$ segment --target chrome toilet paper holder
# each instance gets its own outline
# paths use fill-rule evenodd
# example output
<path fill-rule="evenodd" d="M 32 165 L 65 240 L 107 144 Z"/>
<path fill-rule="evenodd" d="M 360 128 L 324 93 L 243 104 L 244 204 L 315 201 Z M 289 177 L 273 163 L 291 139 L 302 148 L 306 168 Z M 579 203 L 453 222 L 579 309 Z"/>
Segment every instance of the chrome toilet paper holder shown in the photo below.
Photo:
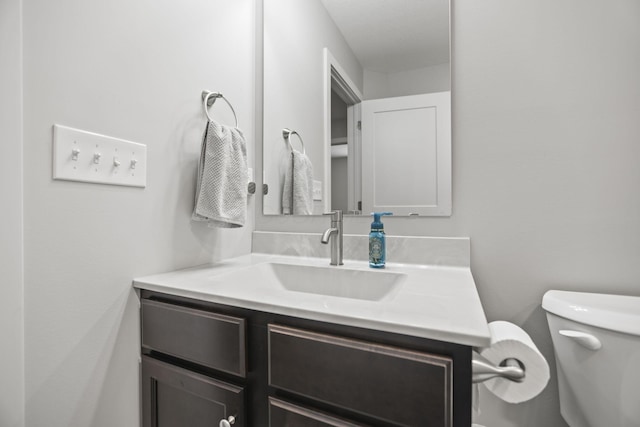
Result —
<path fill-rule="evenodd" d="M 490 361 L 475 351 L 472 351 L 472 383 L 480 383 L 496 377 L 504 378 L 516 382 L 522 382 L 525 377 L 525 367 L 517 358 L 508 358 L 502 361 L 499 366 L 496 366 Z"/>

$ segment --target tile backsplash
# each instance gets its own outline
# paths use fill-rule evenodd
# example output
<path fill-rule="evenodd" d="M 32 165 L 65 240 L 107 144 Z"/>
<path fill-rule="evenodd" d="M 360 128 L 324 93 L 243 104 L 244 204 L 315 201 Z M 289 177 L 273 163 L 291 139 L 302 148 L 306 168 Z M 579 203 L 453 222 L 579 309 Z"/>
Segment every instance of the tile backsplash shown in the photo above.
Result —
<path fill-rule="evenodd" d="M 458 267 L 470 267 L 470 239 L 465 237 L 448 238 L 444 237 L 431 237 L 397 236 L 387 235 L 386 239 L 387 257 L 387 262 L 394 263 L 419 264 Z M 316 257 L 330 257 L 330 246 L 320 243 L 320 233 L 298 233 L 253 231 L 252 252 L 282 255 Z M 368 261 L 368 235 L 356 235 L 344 234 L 344 259 Z"/>

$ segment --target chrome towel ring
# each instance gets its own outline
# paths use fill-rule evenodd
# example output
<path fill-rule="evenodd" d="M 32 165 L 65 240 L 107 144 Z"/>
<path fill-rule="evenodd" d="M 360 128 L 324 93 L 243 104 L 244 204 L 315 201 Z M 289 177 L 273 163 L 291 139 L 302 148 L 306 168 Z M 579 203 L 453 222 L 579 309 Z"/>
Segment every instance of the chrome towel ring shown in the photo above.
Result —
<path fill-rule="evenodd" d="M 208 91 L 204 90 L 202 94 L 203 105 L 204 111 L 209 121 L 213 121 L 212 117 L 209 114 L 208 107 L 212 106 L 218 98 L 222 98 L 227 104 L 231 110 L 233 114 L 235 121 L 235 127 L 238 128 L 238 121 L 237 116 L 233 107 L 231 104 L 221 93 Z"/>
<path fill-rule="evenodd" d="M 287 128 L 284 128 L 282 132 L 284 138 L 290 150 L 293 151 L 293 148 L 290 141 L 290 136 L 292 135 L 296 135 L 300 141 L 302 149 L 302 153 L 306 155 L 304 143 L 300 135 L 297 131 L 291 130 Z"/>

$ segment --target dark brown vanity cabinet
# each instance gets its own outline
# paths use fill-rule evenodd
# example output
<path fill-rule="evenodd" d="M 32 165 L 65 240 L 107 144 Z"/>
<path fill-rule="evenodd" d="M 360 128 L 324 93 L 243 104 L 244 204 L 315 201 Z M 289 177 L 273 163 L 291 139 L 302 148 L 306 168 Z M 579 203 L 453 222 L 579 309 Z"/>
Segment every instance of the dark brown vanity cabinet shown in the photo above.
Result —
<path fill-rule="evenodd" d="M 221 420 L 234 416 L 234 426 L 243 426 L 244 389 L 240 387 L 183 369 L 171 364 L 162 362 L 147 356 L 143 356 L 142 365 L 144 427 L 205 427 L 218 426 Z"/>
<path fill-rule="evenodd" d="M 276 325 L 269 325 L 269 384 L 274 387 L 369 416 L 389 425 L 416 426 L 422 425 L 451 426 L 451 402 L 452 362 L 451 358 L 358 340 Z"/>
<path fill-rule="evenodd" d="M 142 379 L 144 427 L 201 426 L 218 426 L 220 421 L 232 417 L 232 426 L 276 427 L 381 426 L 468 427 L 471 423 L 471 347 L 403 335 L 314 321 L 182 298 L 142 290 Z"/>
<path fill-rule="evenodd" d="M 142 373 L 143 427 L 173 427 L 218 426 L 220 421 L 231 418 L 235 427 L 245 426 L 244 403 L 244 388 L 241 380 L 246 374 L 246 323 L 244 318 L 216 314 L 212 312 L 144 298 L 141 304 L 142 344 Z M 239 377 L 238 383 L 234 384 L 219 377 L 229 374 Z M 207 375 L 218 370 L 220 375 Z"/>

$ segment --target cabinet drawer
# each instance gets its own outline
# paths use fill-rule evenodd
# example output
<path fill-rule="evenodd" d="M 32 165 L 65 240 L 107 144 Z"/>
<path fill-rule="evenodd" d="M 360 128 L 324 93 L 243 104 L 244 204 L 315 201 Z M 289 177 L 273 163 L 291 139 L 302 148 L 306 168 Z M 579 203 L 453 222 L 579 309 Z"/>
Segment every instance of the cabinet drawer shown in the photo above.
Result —
<path fill-rule="evenodd" d="M 369 416 L 382 422 L 398 426 L 427 426 L 450 427 L 452 420 L 452 370 L 453 362 L 450 357 L 436 355 L 346 338 L 275 325 L 269 325 L 269 385 L 342 408 Z"/>
<path fill-rule="evenodd" d="M 142 346 L 146 348 L 160 352 L 218 370 L 244 377 L 246 376 L 246 325 L 244 319 L 145 299 L 142 303 Z"/>
<path fill-rule="evenodd" d="M 147 356 L 142 357 L 142 369 L 143 427 L 205 427 L 218 426 L 220 421 L 231 416 L 235 418 L 234 427 L 242 427 L 246 426 L 244 411 L 244 389 L 240 387 L 220 381 L 159 361 Z"/>
<path fill-rule="evenodd" d="M 269 399 L 269 426 L 274 427 L 366 427 L 363 425 L 350 422 L 319 411 L 306 408 L 278 399 L 271 397 Z"/>

